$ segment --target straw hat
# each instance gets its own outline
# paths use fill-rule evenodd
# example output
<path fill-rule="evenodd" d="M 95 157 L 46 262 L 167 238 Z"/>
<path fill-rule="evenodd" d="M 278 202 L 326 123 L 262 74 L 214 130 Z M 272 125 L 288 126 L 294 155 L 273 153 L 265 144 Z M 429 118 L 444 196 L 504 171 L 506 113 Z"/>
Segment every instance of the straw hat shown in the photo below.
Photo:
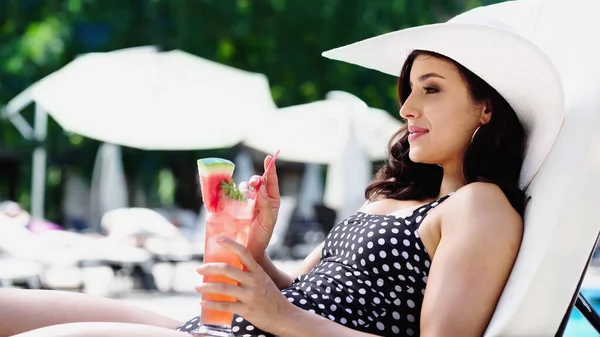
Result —
<path fill-rule="evenodd" d="M 483 79 L 500 93 L 512 107 L 525 128 L 527 134 L 525 156 L 520 179 L 521 188 L 527 187 L 546 158 L 562 126 L 565 111 L 564 92 L 557 69 L 546 54 L 535 44 L 506 25 L 486 15 L 486 12 L 475 9 L 459 15 L 444 23 L 425 25 L 388 33 L 324 52 L 323 56 L 335 60 L 339 60 L 377 70 L 390 75 L 398 76 L 407 57 L 413 50 L 423 50 L 435 52 L 446 56 L 456 61 Z"/>

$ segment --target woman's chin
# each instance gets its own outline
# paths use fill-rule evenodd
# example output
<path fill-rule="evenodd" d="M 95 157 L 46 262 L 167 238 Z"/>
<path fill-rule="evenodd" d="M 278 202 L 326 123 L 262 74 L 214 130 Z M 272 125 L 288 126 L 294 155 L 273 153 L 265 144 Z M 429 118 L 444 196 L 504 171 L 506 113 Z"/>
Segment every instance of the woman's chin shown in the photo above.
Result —
<path fill-rule="evenodd" d="M 410 160 L 415 163 L 426 164 L 437 164 L 437 161 L 432 158 L 432 157 L 427 155 L 418 149 L 413 150 L 412 147 L 409 153 L 409 156 Z"/>
<path fill-rule="evenodd" d="M 417 163 L 421 163 L 426 164 L 427 162 L 427 156 L 424 155 L 423 152 L 418 149 L 419 148 L 413 149 L 412 146 L 409 152 L 409 157 L 411 161 Z"/>

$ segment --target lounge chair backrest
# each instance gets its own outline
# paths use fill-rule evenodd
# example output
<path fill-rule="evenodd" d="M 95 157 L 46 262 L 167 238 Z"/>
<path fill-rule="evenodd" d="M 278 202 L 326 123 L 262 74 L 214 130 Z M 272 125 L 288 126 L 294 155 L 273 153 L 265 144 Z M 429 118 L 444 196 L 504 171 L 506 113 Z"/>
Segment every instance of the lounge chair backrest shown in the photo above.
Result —
<path fill-rule="evenodd" d="M 557 66 L 564 84 L 567 110 L 562 130 L 550 154 L 527 190 L 527 194 L 532 197 L 526 210 L 524 235 L 519 255 L 487 330 L 485 336 L 554 336 L 558 329 L 576 290 L 600 229 L 598 214 L 600 206 L 600 112 L 600 63 L 597 59 L 600 43 L 593 33 L 600 31 L 600 2 L 593 0 L 521 0 L 497 5 L 482 8 L 481 12 L 510 23 L 518 29 L 527 30 L 527 34 L 547 53 Z"/>
<path fill-rule="evenodd" d="M 142 233 L 149 234 L 166 238 L 171 238 L 180 236 L 178 229 L 163 216 L 159 213 L 153 210 L 145 208 L 119 208 L 107 212 L 102 216 L 101 223 L 102 228 L 111 236 L 125 236 L 137 233 Z"/>

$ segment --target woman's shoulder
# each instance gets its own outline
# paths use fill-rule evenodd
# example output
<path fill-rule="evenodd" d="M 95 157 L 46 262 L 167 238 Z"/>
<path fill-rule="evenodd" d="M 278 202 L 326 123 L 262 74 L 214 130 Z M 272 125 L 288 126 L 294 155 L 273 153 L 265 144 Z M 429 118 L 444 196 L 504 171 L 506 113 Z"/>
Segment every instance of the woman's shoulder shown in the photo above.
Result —
<path fill-rule="evenodd" d="M 459 203 L 465 206 L 469 206 L 485 204 L 490 204 L 496 207 L 505 207 L 512 208 L 508 199 L 500 187 L 494 183 L 482 182 L 472 182 L 460 188 L 453 193 L 448 200 L 453 200 L 452 203 Z"/>
<path fill-rule="evenodd" d="M 451 222 L 457 221 L 478 224 L 503 223 L 521 227 L 522 225 L 522 219 L 520 215 L 512 206 L 510 202 L 500 187 L 496 184 L 484 182 L 473 182 L 462 187 L 452 194 L 445 203 L 446 204 L 444 218 Z"/>

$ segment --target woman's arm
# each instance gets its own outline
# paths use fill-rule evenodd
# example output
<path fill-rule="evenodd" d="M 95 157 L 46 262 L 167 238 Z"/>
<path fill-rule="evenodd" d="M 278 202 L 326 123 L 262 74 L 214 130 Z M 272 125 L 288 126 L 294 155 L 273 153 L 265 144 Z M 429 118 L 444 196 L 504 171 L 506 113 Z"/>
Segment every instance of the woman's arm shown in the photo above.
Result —
<path fill-rule="evenodd" d="M 198 272 L 202 275 L 221 275 L 226 276 L 238 282 L 238 285 L 222 283 L 203 283 L 195 289 L 202 294 L 222 294 L 236 298 L 237 302 L 207 301 L 201 301 L 202 308 L 235 313 L 243 317 L 255 327 L 281 337 L 309 336 L 318 337 L 322 336 L 333 337 L 362 337 L 375 336 L 356 331 L 345 327 L 327 319 L 297 307 L 284 297 L 269 277 L 253 258 L 247 249 L 242 245 L 228 238 L 216 236 L 215 240 L 224 248 L 237 255 L 245 268 L 241 270 L 225 263 L 209 263 L 199 267 Z"/>
<path fill-rule="evenodd" d="M 522 236 L 523 226 L 521 217 L 512 207 L 501 190 L 496 185 L 485 183 L 473 183 L 458 190 L 444 205 L 444 211 L 441 215 L 441 238 L 432 262 L 421 313 L 421 336 L 427 337 L 454 336 L 483 336 L 511 271 L 519 250 Z"/>
<path fill-rule="evenodd" d="M 316 337 L 373 337 L 377 336 L 348 328 L 321 316 L 301 309 L 295 306 L 285 315 L 286 321 L 279 325 L 279 331 L 272 331 L 276 336 L 283 337 L 303 337 L 307 336 Z"/>
<path fill-rule="evenodd" d="M 295 278 L 303 274 L 307 273 L 318 264 L 321 258 L 321 254 L 324 244 L 322 242 L 318 247 L 313 250 L 303 261 L 298 270 L 292 275 L 290 275 L 277 268 L 268 255 L 266 251 L 262 260 L 257 261 L 259 264 L 279 289 L 284 289 L 290 286 Z"/>

